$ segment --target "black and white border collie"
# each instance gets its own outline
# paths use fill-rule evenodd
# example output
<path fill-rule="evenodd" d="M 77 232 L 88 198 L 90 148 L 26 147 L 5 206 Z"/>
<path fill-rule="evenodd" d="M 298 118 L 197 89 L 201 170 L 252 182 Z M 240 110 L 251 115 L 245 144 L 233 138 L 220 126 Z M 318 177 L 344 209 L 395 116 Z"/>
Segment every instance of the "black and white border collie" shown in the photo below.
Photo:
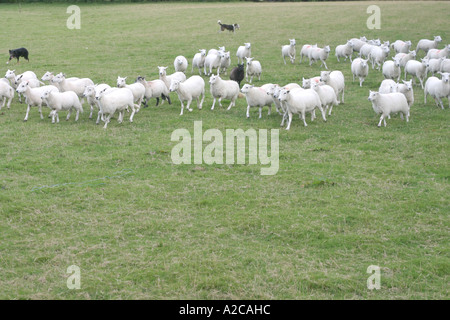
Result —
<path fill-rule="evenodd" d="M 28 55 L 29 54 L 27 49 L 22 47 L 23 48 L 21 48 L 10 50 L 9 51 L 10 56 L 8 61 L 7 62 L 8 65 L 12 58 L 16 58 L 17 59 L 17 63 L 19 63 L 19 59 L 20 57 L 24 57 L 29 62 Z"/>
<path fill-rule="evenodd" d="M 220 31 L 218 32 L 221 32 L 225 30 L 232 31 L 234 34 L 235 30 L 236 30 L 240 28 L 241 27 L 237 24 L 230 25 L 226 24 L 222 24 L 220 19 L 219 21 L 218 19 L 218 23 L 220 26 Z"/>

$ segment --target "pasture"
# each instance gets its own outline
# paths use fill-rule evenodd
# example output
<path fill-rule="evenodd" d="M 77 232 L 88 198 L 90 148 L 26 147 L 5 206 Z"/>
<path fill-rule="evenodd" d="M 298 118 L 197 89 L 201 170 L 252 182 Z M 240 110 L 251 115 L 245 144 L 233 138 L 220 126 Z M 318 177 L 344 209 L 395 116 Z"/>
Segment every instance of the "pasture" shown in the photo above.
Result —
<path fill-rule="evenodd" d="M 117 113 L 106 130 L 89 118 L 86 102 L 78 123 L 72 119 L 52 125 L 45 106 L 43 121 L 34 107 L 27 122 L 22 122 L 27 108 L 15 97 L 10 110 L 2 108 L 0 118 L 0 298 L 7 299 L 448 299 L 450 202 L 449 127 L 450 111 L 445 98 L 445 110 L 438 108 L 430 98 L 425 106 L 422 88 L 417 85 L 409 124 L 394 115 L 385 127 L 377 128 L 378 118 L 367 98 L 370 90 L 376 90 L 383 79 L 381 72 L 371 70 L 361 89 L 352 79 L 349 61 L 337 63 L 333 49 L 353 37 L 412 40 L 414 49 L 419 39 L 442 36 L 441 48 L 450 41 L 448 22 L 449 2 L 247 3 L 81 4 L 81 30 L 66 28 L 66 4 L 0 4 L 1 76 L 9 69 L 34 71 L 40 78 L 46 71 L 63 72 L 68 76 L 89 77 L 96 83 L 115 85 L 117 77 L 158 79 L 158 66 L 167 66 L 172 74 L 174 57 L 184 54 L 189 62 L 187 77 L 191 76 L 192 57 L 199 50 L 225 46 L 236 65 L 235 50 L 245 42 L 252 43 L 252 55 L 262 63 L 263 74 L 254 84 L 297 82 L 320 74 L 320 64 L 299 63 L 298 53 L 305 42 L 331 46 L 328 69 L 343 71 L 346 80 L 345 103 L 334 108 L 326 123 L 319 117 L 313 122 L 307 117 L 307 128 L 295 115 L 289 132 L 280 127 L 281 117 L 273 109 L 269 117 L 265 107 L 261 120 L 253 107 L 247 120 L 245 98 L 238 99 L 236 106 L 227 112 L 228 100 L 211 112 L 212 100 L 206 76 L 206 98 L 202 110 L 195 109 L 180 116 L 180 103 L 175 93 L 171 93 L 172 105 L 155 106 L 154 98 L 134 116 L 134 122 L 117 123 Z M 185 128 L 193 135 L 194 121 L 202 121 L 203 132 L 208 129 L 279 129 L 279 171 L 274 175 L 260 175 L 261 164 L 173 164 L 171 157 L 173 130 Z M 377 4 L 381 9 L 381 29 L 369 30 L 366 25 L 368 4 Z M 297 59 L 294 65 L 282 63 L 281 46 L 296 38 Z M 30 61 L 6 63 L 8 50 L 24 46 L 30 51 Z M 381 267 L 381 290 L 368 290 L 367 284 L 369 265 Z M 67 289 L 68 266 L 77 265 L 81 272 L 81 289 Z M 218 18 L 224 23 L 239 23 L 241 28 L 234 35 L 228 32 L 219 33 Z"/>

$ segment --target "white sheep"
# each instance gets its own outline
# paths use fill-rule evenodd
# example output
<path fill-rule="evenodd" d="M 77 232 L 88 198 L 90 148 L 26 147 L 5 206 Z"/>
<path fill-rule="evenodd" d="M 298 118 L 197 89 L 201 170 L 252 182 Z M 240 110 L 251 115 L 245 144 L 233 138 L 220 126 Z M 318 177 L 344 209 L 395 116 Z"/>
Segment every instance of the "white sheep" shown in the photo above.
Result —
<path fill-rule="evenodd" d="M 256 87 L 250 84 L 246 84 L 242 87 L 241 92 L 245 95 L 247 103 L 247 108 L 246 117 L 249 118 L 250 116 L 250 107 L 259 107 L 259 119 L 262 115 L 262 109 L 265 105 L 269 107 L 268 115 L 271 115 L 272 99 L 267 93 L 268 88 L 269 89 L 270 84 L 267 84 L 261 87 Z"/>
<path fill-rule="evenodd" d="M 251 43 L 244 43 L 244 46 L 239 46 L 237 50 L 236 55 L 238 59 L 238 64 L 240 63 L 244 63 L 244 58 L 247 57 L 251 57 Z"/>
<path fill-rule="evenodd" d="M 58 84 L 60 92 L 70 91 L 74 91 L 77 95 L 77 96 L 81 98 L 81 103 L 85 102 L 84 101 L 83 94 L 86 86 L 90 85 L 94 85 L 94 83 L 91 79 L 87 78 L 85 78 L 70 80 L 67 79 L 65 74 L 61 73 L 60 73 L 53 77 L 52 82 Z M 91 106 L 91 115 L 93 110 Z"/>
<path fill-rule="evenodd" d="M 135 80 L 144 85 L 145 89 L 144 100 L 144 108 L 148 106 L 148 101 L 152 98 L 156 98 L 156 106 L 158 106 L 160 97 L 162 99 L 161 106 L 167 98 L 168 104 L 172 104 L 169 96 L 170 92 L 163 80 L 157 79 L 150 81 L 146 81 L 144 77 L 139 77 Z"/>
<path fill-rule="evenodd" d="M 133 118 L 135 113 L 135 106 L 134 102 L 134 98 L 133 94 L 130 89 L 126 88 L 112 88 L 110 89 L 106 88 L 96 93 L 96 99 L 99 101 L 104 119 L 105 124 L 103 128 L 106 129 L 109 122 L 113 114 L 117 111 L 119 112 L 118 122 L 121 123 L 123 122 L 124 113 L 125 109 L 131 108 L 132 112 L 129 119 L 130 122 L 133 122 Z"/>
<path fill-rule="evenodd" d="M 311 66 L 313 62 L 320 60 L 322 62 L 320 67 L 325 66 L 325 69 L 329 69 L 328 68 L 325 61 L 328 57 L 330 52 L 330 48 L 329 45 L 328 45 L 323 48 L 312 48 L 309 52 L 308 59 L 309 57 L 309 65 Z"/>
<path fill-rule="evenodd" d="M 437 49 L 438 45 L 442 40 L 443 39 L 439 36 L 435 36 L 434 39 L 434 40 L 425 39 L 421 39 L 418 43 L 416 47 L 416 53 L 420 52 L 419 51 L 419 50 L 423 50 L 426 54 L 430 49 Z"/>
<path fill-rule="evenodd" d="M 220 46 L 217 48 L 219 48 L 218 50 L 213 48 L 214 49 L 210 49 L 207 53 L 207 55 L 212 55 L 212 54 L 216 55 L 220 55 L 220 53 L 225 52 L 225 46 Z"/>
<path fill-rule="evenodd" d="M 443 72 L 450 72 L 450 59 L 443 59 L 441 63 L 440 71 Z"/>
<path fill-rule="evenodd" d="M 295 47 L 296 43 L 295 39 L 289 39 L 290 43 L 289 45 L 283 45 L 281 50 L 282 52 L 282 56 L 285 66 L 286 64 L 286 62 L 285 57 L 289 57 L 291 64 L 294 64 L 295 62 L 296 53 L 296 49 Z"/>
<path fill-rule="evenodd" d="M 325 112 L 322 106 L 320 98 L 317 92 L 313 89 L 307 89 L 303 90 L 296 89 L 292 90 L 281 90 L 279 97 L 280 101 L 285 101 L 286 103 L 289 120 L 286 129 L 286 131 L 290 129 L 293 114 L 300 114 L 303 121 L 305 128 L 307 125 L 305 118 L 306 112 L 313 112 L 316 108 L 321 111 L 323 120 L 326 122 Z M 312 122 L 314 118 L 314 114 L 312 114 Z"/>
<path fill-rule="evenodd" d="M 24 73 L 17 75 L 15 74 L 15 70 L 10 70 L 8 69 L 5 75 L 5 78 L 9 80 L 12 88 L 15 89 L 17 88 L 21 81 L 24 81 L 32 79 L 38 80 L 36 74 L 32 71 L 25 71 Z M 35 81 L 33 81 L 29 84 L 33 87 L 37 87 L 39 86 L 39 82 Z M 22 101 L 20 92 L 18 95 L 20 104 Z"/>
<path fill-rule="evenodd" d="M 397 40 L 391 44 L 391 48 L 396 52 L 394 53 L 408 53 L 410 50 L 412 44 L 410 40 L 407 41 Z"/>
<path fill-rule="evenodd" d="M 261 77 L 262 69 L 260 62 L 256 60 L 253 59 L 255 58 L 246 57 L 246 67 L 247 65 L 246 72 L 246 81 L 248 81 L 248 77 L 250 77 L 250 81 L 248 82 L 252 83 L 253 77 L 256 76 L 258 77 L 258 80 L 262 80 L 259 78 Z"/>
<path fill-rule="evenodd" d="M 368 99 L 372 103 L 372 107 L 376 114 L 381 114 L 380 120 L 378 124 L 379 128 L 384 120 L 384 125 L 386 128 L 386 118 L 391 116 L 389 114 L 396 113 L 401 113 L 401 119 L 403 119 L 403 116 L 406 116 L 406 121 L 409 122 L 410 113 L 410 109 L 407 102 L 406 98 L 403 94 L 398 92 L 382 94 L 371 90 Z"/>
<path fill-rule="evenodd" d="M 188 66 L 188 62 L 186 58 L 185 57 L 180 55 L 181 56 L 177 56 L 174 61 L 174 67 L 176 72 L 184 72 L 186 71 Z"/>
<path fill-rule="evenodd" d="M 357 52 L 359 53 L 362 46 L 367 43 L 367 38 L 364 36 L 359 38 L 353 38 L 349 40 L 352 41 L 353 45 L 353 52 Z"/>
<path fill-rule="evenodd" d="M 220 53 L 214 54 L 213 52 L 212 54 L 208 54 L 205 59 L 204 68 L 204 74 L 208 76 L 210 76 L 212 72 L 213 69 L 218 69 L 218 74 L 220 71 L 220 67 L 221 57 Z M 208 73 L 207 71 L 208 69 Z"/>
<path fill-rule="evenodd" d="M 45 91 L 54 91 L 58 92 L 60 90 L 56 86 L 50 85 L 33 88 L 29 86 L 29 80 L 21 82 L 17 88 L 17 92 L 24 95 L 27 106 L 27 111 L 25 116 L 24 121 L 28 120 L 29 113 L 32 106 L 36 106 L 39 108 L 40 118 L 43 119 L 42 110 L 42 105 L 43 101 L 41 97 Z M 48 108 L 50 106 L 47 104 Z M 50 112 L 50 117 L 52 114 Z"/>
<path fill-rule="evenodd" d="M 408 81 L 406 81 L 402 80 L 403 83 L 397 83 L 396 90 L 397 88 L 396 92 L 400 92 L 400 93 L 404 94 L 407 100 L 408 106 L 411 107 L 414 102 L 414 93 L 412 83 L 412 79 Z"/>
<path fill-rule="evenodd" d="M 315 82 L 319 82 L 321 80 L 321 76 L 315 76 L 317 77 L 308 78 L 306 79 L 302 77 L 302 88 L 307 89 L 311 88 L 311 83 Z"/>
<path fill-rule="evenodd" d="M 9 110 L 12 100 L 14 97 L 14 89 L 7 83 L 3 81 L 1 81 L 0 84 L 0 100 L 1 102 L 0 106 L 0 110 L 5 106 L 6 102 L 6 101 L 8 98 L 7 107 Z"/>
<path fill-rule="evenodd" d="M 59 84 L 57 83 L 55 83 L 52 81 L 55 75 L 54 76 L 53 72 L 48 71 L 42 76 L 41 80 L 43 81 L 47 81 L 49 85 L 53 85 L 56 86 L 60 91 Z M 80 78 L 77 77 L 70 77 L 65 79 L 70 81 L 72 80 L 76 80 Z"/>
<path fill-rule="evenodd" d="M 360 49 L 359 53 L 359 57 L 368 59 L 370 53 L 373 48 L 376 47 L 375 45 L 367 43 L 365 43 Z"/>
<path fill-rule="evenodd" d="M 386 93 L 397 92 L 397 82 L 391 79 L 386 79 L 382 81 L 378 90 L 379 93 Z"/>
<path fill-rule="evenodd" d="M 436 105 L 444 109 L 442 98 L 447 98 L 449 101 L 449 108 L 450 106 L 450 73 L 446 72 L 445 73 L 439 72 L 442 78 L 441 80 L 436 77 L 432 77 L 428 78 L 425 84 L 424 93 L 424 103 L 427 104 L 427 96 L 428 94 L 435 99 Z"/>
<path fill-rule="evenodd" d="M 269 88 L 267 93 L 273 97 L 272 99 L 274 102 L 276 107 L 279 114 L 282 115 L 282 121 L 280 125 L 280 126 L 284 126 L 284 122 L 288 119 L 288 113 L 287 106 L 285 101 L 280 101 L 279 98 L 280 92 L 283 90 L 289 90 L 294 91 L 299 90 L 304 90 L 301 86 L 296 83 L 290 83 L 286 85 L 282 87 L 281 87 L 275 84 L 270 87 Z M 312 118 L 315 118 L 315 114 L 314 109 L 312 113 Z M 279 111 L 280 108 L 282 112 Z"/>
<path fill-rule="evenodd" d="M 334 88 L 322 82 L 318 83 L 313 83 L 312 85 L 312 89 L 317 92 L 320 98 L 322 106 L 323 109 L 324 107 L 325 113 L 326 113 L 329 107 L 329 111 L 328 115 L 331 115 L 332 110 L 333 106 L 339 105 L 338 104 L 337 97 Z"/>
<path fill-rule="evenodd" d="M 198 110 L 202 109 L 202 105 L 205 97 L 205 84 L 204 79 L 197 75 L 194 75 L 189 78 L 183 82 L 176 80 L 172 80 L 171 85 L 169 89 L 170 92 L 176 91 L 176 92 L 181 103 L 181 111 L 180 116 L 183 115 L 184 106 L 183 101 L 187 101 L 186 107 L 191 113 L 192 109 L 189 106 L 194 98 L 197 102 Z M 199 101 L 200 95 L 202 98 L 200 102 Z"/>
<path fill-rule="evenodd" d="M 140 107 L 135 111 L 138 112 L 139 110 L 141 105 L 144 98 L 146 89 L 144 85 L 142 83 L 138 82 L 132 83 L 134 84 L 127 85 L 126 82 L 127 77 L 121 78 L 123 77 L 118 76 L 117 83 L 117 87 L 120 88 L 127 88 L 131 90 L 133 94 L 134 98 L 134 102 Z"/>
<path fill-rule="evenodd" d="M 381 46 L 381 40 L 379 39 L 370 39 L 372 40 L 368 40 L 367 43 L 373 45 L 377 46 Z"/>
<path fill-rule="evenodd" d="M 81 104 L 78 96 L 75 92 L 70 90 L 63 92 L 52 90 L 45 90 L 40 98 L 52 109 L 52 123 L 55 123 L 55 117 L 58 124 L 59 122 L 59 118 L 58 111 L 68 111 L 68 114 L 65 120 L 69 120 L 73 108 L 76 110 L 76 114 L 75 121 L 78 121 L 80 111 L 83 112 L 82 104 Z"/>
<path fill-rule="evenodd" d="M 419 79 L 422 89 L 424 88 L 424 81 L 426 77 L 426 62 L 424 61 L 420 62 L 416 60 L 410 60 L 406 63 L 404 72 L 405 74 L 405 80 L 407 80 L 407 74 L 411 74 L 413 81 L 414 84 L 416 76 Z"/>
<path fill-rule="evenodd" d="M 396 79 L 396 81 L 400 81 L 401 72 L 400 63 L 400 59 L 394 57 L 393 60 L 385 61 L 382 68 L 382 73 L 386 80 L 387 79 Z"/>
<path fill-rule="evenodd" d="M 348 40 L 346 44 L 342 45 L 338 45 L 335 50 L 335 55 L 339 63 L 341 57 L 345 58 L 344 61 L 346 61 L 348 57 L 351 63 L 352 62 L 352 58 L 353 50 L 354 45 L 352 40 Z"/>
<path fill-rule="evenodd" d="M 226 75 L 228 67 L 232 64 L 231 63 L 230 52 L 228 51 L 226 52 L 224 52 L 220 53 L 220 63 L 218 68 L 217 69 L 217 75 L 219 75 L 221 73 Z"/>
<path fill-rule="evenodd" d="M 206 56 L 206 49 L 199 49 L 200 52 L 195 54 L 193 59 L 192 62 L 192 71 L 191 71 L 193 74 L 194 68 L 198 68 L 199 74 L 200 76 L 201 74 L 201 73 L 200 69 L 204 67 L 204 64 Z"/>
<path fill-rule="evenodd" d="M 321 71 L 320 80 L 334 89 L 336 96 L 338 100 L 338 104 L 343 103 L 344 103 L 345 79 L 343 73 L 340 71 L 337 70 L 333 71 Z M 339 95 L 341 95 L 341 100 L 339 100 Z"/>
<path fill-rule="evenodd" d="M 372 65 L 372 69 L 375 69 L 375 65 L 377 65 L 377 70 L 380 70 L 382 64 L 388 56 L 390 52 L 389 46 L 381 45 L 383 46 L 374 46 L 370 52 L 367 58 L 371 61 Z"/>
<path fill-rule="evenodd" d="M 362 84 L 368 75 L 369 68 L 368 64 L 368 60 L 365 60 L 361 58 L 357 58 L 355 59 L 354 59 L 351 66 L 351 70 L 353 75 L 353 81 L 355 80 L 355 76 L 359 77 L 360 83 L 360 87 L 362 87 Z"/>
<path fill-rule="evenodd" d="M 441 65 L 445 58 L 433 59 L 424 58 L 422 61 L 424 61 L 426 64 L 426 74 L 431 73 L 433 77 L 435 73 L 441 71 Z"/>
<path fill-rule="evenodd" d="M 223 80 L 220 76 L 216 75 L 211 75 L 209 80 L 210 88 L 210 92 L 214 100 L 212 105 L 211 110 L 214 110 L 215 103 L 217 98 L 219 103 L 222 108 L 221 99 L 229 99 L 231 100 L 230 104 L 226 110 L 230 110 L 232 106 L 235 106 L 235 102 L 238 97 L 239 93 L 239 86 L 237 82 L 232 80 Z"/>
<path fill-rule="evenodd" d="M 450 57 L 450 44 L 449 44 L 443 49 L 430 49 L 428 52 L 426 57 L 430 59 L 433 59 L 446 58 Z"/>
<path fill-rule="evenodd" d="M 317 48 L 317 44 L 312 45 L 310 44 L 306 44 L 304 45 L 303 45 L 301 50 L 300 53 L 300 64 L 302 61 L 304 56 L 305 57 L 309 58 L 309 53 L 312 49 Z"/>
<path fill-rule="evenodd" d="M 394 58 L 395 58 L 399 59 L 400 67 L 404 68 L 406 64 L 409 60 L 413 60 L 416 56 L 416 51 L 414 50 L 412 51 L 407 52 L 409 53 L 400 53 L 396 54 Z"/>
<path fill-rule="evenodd" d="M 93 85 L 86 86 L 83 96 L 87 99 L 88 104 L 92 107 L 93 105 L 97 106 L 98 110 L 98 116 L 95 124 L 99 124 L 100 119 L 100 117 L 103 121 L 104 119 L 99 101 L 95 98 L 97 93 L 98 93 L 104 89 L 111 89 L 111 87 L 107 84 L 99 84 L 92 86 Z"/>
<path fill-rule="evenodd" d="M 170 75 L 165 74 L 168 67 L 166 67 L 158 66 L 159 74 L 159 79 L 163 81 L 168 89 L 170 88 L 171 82 L 173 80 L 177 80 L 181 82 L 185 81 L 186 79 L 186 77 L 184 73 L 182 72 L 176 72 Z"/>

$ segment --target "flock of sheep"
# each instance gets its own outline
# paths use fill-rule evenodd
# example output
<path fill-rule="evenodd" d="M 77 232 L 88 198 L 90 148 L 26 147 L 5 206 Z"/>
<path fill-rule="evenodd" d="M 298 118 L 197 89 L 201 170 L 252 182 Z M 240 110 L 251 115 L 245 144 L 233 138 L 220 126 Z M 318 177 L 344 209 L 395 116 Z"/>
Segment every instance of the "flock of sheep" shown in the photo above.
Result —
<path fill-rule="evenodd" d="M 261 80 L 262 67 L 260 62 L 251 57 L 251 43 L 246 43 L 237 50 L 238 65 L 230 73 L 230 80 L 222 79 L 220 75 L 226 74 L 231 64 L 230 52 L 223 47 L 209 50 L 202 49 L 193 57 L 191 73 L 197 68 L 200 75 L 193 75 L 186 79 L 188 60 L 183 56 L 176 57 L 174 61 L 175 74 L 166 75 L 167 67 L 159 67 L 159 79 L 148 81 L 141 77 L 131 84 L 126 84 L 126 78 L 118 77 L 116 87 L 112 87 L 107 84 L 96 84 L 89 78 L 67 78 L 63 73 L 55 74 L 48 72 L 39 80 L 34 72 L 29 71 L 16 75 L 14 70 L 8 70 L 0 83 L 0 109 L 7 103 L 8 109 L 16 91 L 21 102 L 22 94 L 28 107 L 24 121 L 27 121 L 31 107 L 38 107 L 42 119 L 42 104 L 45 103 L 51 110 L 52 123 L 59 122 L 58 111 L 68 111 L 67 121 L 72 111 L 76 111 L 76 122 L 82 109 L 85 98 L 90 107 L 90 118 L 92 118 L 94 108 L 98 108 L 97 124 L 102 120 L 106 128 L 113 114 L 119 112 L 118 122 L 122 123 L 125 110 L 131 111 L 130 122 L 143 103 L 146 107 L 149 99 L 156 98 L 158 106 L 160 98 L 170 103 L 170 92 L 176 92 L 181 103 L 181 116 L 185 108 L 192 112 L 190 106 L 193 100 L 197 100 L 197 106 L 201 110 L 205 95 L 205 82 L 201 75 L 209 76 L 210 93 L 214 99 L 211 110 L 213 110 L 217 99 L 220 106 L 223 99 L 231 100 L 227 110 L 236 105 L 236 100 L 240 94 L 245 95 L 247 103 L 246 117 L 250 116 L 250 107 L 258 107 L 260 119 L 263 106 L 268 106 L 270 115 L 272 103 L 282 118 L 281 127 L 287 119 L 286 130 L 290 128 L 293 115 L 298 113 L 306 127 L 305 114 L 310 112 L 312 121 L 315 117 L 315 109 L 321 110 L 323 120 L 326 121 L 326 111 L 330 116 L 333 106 L 344 102 L 345 79 L 341 71 L 321 71 L 320 75 L 309 79 L 303 79 L 302 85 L 293 82 L 283 86 L 275 84 L 265 84 L 259 87 L 251 85 L 254 76 Z M 450 107 L 450 44 L 441 49 L 437 47 L 442 40 L 439 35 L 432 40 L 423 39 L 419 41 L 415 50 L 411 51 L 411 42 L 398 40 L 391 44 L 387 41 L 383 43 L 378 39 L 369 41 L 365 37 L 349 39 L 347 43 L 336 47 L 335 54 L 338 61 L 342 58 L 350 60 L 353 79 L 358 78 L 360 87 L 369 73 L 369 63 L 373 70 L 380 70 L 385 78 L 377 92 L 370 91 L 368 99 L 372 104 L 374 112 L 381 115 L 378 126 L 386 125 L 386 120 L 391 114 L 400 113 L 401 118 L 405 117 L 409 120 L 411 106 L 414 102 L 413 81 L 418 78 L 425 95 L 425 104 L 428 94 L 434 98 L 437 105 L 444 109 L 442 98 L 448 98 Z M 323 48 L 310 44 L 304 44 L 300 52 L 300 64 L 304 57 L 308 57 L 310 66 L 318 60 L 327 69 L 326 61 L 331 51 L 329 45 Z M 296 58 L 296 39 L 289 39 L 290 44 L 282 46 L 282 57 L 285 64 L 287 57 L 293 65 Z M 427 55 L 420 61 L 414 60 L 421 49 Z M 396 54 L 391 60 L 387 60 L 392 48 Z M 244 77 L 248 83 L 239 88 Z M 405 79 L 400 83 L 402 67 Z M 413 78 L 409 81 L 405 81 L 408 74 Z M 441 74 L 441 79 L 434 76 L 435 73 Z M 433 74 L 425 82 L 428 73 Z M 355 53 L 359 57 L 351 59 Z M 47 86 L 41 81 L 49 81 Z M 213 74 L 214 68 L 218 74 Z"/>

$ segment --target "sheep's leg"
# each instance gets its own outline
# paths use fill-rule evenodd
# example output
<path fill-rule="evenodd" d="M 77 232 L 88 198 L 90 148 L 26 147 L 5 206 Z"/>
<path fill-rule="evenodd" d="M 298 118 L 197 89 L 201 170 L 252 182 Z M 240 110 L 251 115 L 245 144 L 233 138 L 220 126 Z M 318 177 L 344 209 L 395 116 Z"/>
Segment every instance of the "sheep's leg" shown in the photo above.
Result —
<path fill-rule="evenodd" d="M 284 63 L 286 66 L 285 56 L 283 54 L 282 58 L 283 56 Z"/>
<path fill-rule="evenodd" d="M 332 110 L 333 106 L 333 102 L 332 105 L 331 103 L 329 107 L 330 109 L 328 114 L 330 117 Z M 328 106 L 327 104 L 327 108 L 328 110 Z"/>
<path fill-rule="evenodd" d="M 203 103 L 205 98 L 205 94 L 206 93 L 202 92 L 202 98 L 200 102 L 200 104 L 198 108 L 199 109 L 201 110 L 202 108 Z M 198 102 L 198 97 L 197 100 Z"/>
<path fill-rule="evenodd" d="M 286 129 L 287 130 L 289 130 L 291 125 L 292 119 L 292 114 L 290 111 L 288 114 L 288 123 Z"/>
<path fill-rule="evenodd" d="M 214 110 L 215 102 L 216 104 L 216 98 L 214 98 L 212 108 L 211 106 L 211 110 Z"/>
<path fill-rule="evenodd" d="M 90 112 L 89 119 L 92 119 L 94 109 L 93 105 L 90 105 Z"/>
<path fill-rule="evenodd" d="M 342 103 L 344 103 L 344 95 L 345 89 L 343 89 L 342 92 Z M 339 100 L 338 103 L 341 103 Z"/>
<path fill-rule="evenodd" d="M 6 97 L 4 97 L 1 101 L 2 103 L 0 105 L 0 110 L 1 110 L 3 106 L 4 106 L 6 101 Z"/>
<path fill-rule="evenodd" d="M 384 119 L 384 118 L 385 118 L 383 113 L 380 118 L 380 120 L 378 124 L 378 127 L 381 127 L 381 124 L 383 120 L 384 120 L 384 125 L 386 128 L 386 123 Z"/>
<path fill-rule="evenodd" d="M 40 105 L 39 104 L 38 108 L 40 115 L 41 120 L 43 120 L 42 110 L 42 106 Z"/>
<path fill-rule="evenodd" d="M 247 106 L 246 117 L 249 118 L 250 114 L 249 115 L 250 105 Z"/>
<path fill-rule="evenodd" d="M 280 126 L 284 126 L 284 123 L 288 117 L 288 114 L 287 109 L 286 111 L 283 115 L 282 117 L 282 121 L 280 125 Z"/>
<path fill-rule="evenodd" d="M 52 124 L 54 124 L 55 123 L 56 113 L 54 112 L 50 113 L 52 114 Z"/>
<path fill-rule="evenodd" d="M 322 60 L 322 65 L 323 65 L 326 67 L 324 68 L 328 70 L 328 68 L 326 64 L 325 60 Z"/>
<path fill-rule="evenodd" d="M 259 117 L 257 118 L 261 119 L 262 115 L 262 107 L 259 107 Z"/>
<path fill-rule="evenodd" d="M 181 105 L 181 111 L 180 116 L 183 115 L 184 105 L 182 101 L 180 99 Z"/>
<path fill-rule="evenodd" d="M 110 122 L 110 119 L 112 115 L 111 113 L 106 117 L 105 118 L 105 124 L 103 128 L 106 129 L 109 122 Z"/>
<path fill-rule="evenodd" d="M 68 121 L 71 115 L 72 109 L 73 108 L 70 108 L 67 115 L 66 120 L 67 121 Z"/>
<path fill-rule="evenodd" d="M 78 121 L 79 117 L 80 110 L 78 108 L 76 111 L 75 121 Z"/>
<path fill-rule="evenodd" d="M 193 110 L 194 109 L 190 108 L 190 105 L 192 101 L 192 97 L 190 97 L 187 102 L 186 110 L 187 108 L 191 113 Z"/>
<path fill-rule="evenodd" d="M 269 105 L 268 108 L 268 116 L 270 116 L 271 112 L 272 105 Z"/>
<path fill-rule="evenodd" d="M 221 103 L 222 97 L 219 97 L 219 100 L 218 100 L 220 107 L 223 107 Z"/>
<path fill-rule="evenodd" d="M 303 111 L 302 110 L 301 115 L 305 128 L 307 125 L 305 118 L 305 111 Z"/>
<path fill-rule="evenodd" d="M 355 74 L 353 74 L 353 83 L 355 79 Z"/>
<path fill-rule="evenodd" d="M 360 87 L 362 87 L 362 83 L 364 82 L 364 78 L 361 78 L 360 76 Z"/>
<path fill-rule="evenodd" d="M 56 116 L 56 122 L 59 123 L 59 115 L 57 111 L 55 109 L 54 113 Z"/>
<path fill-rule="evenodd" d="M 436 99 L 438 103 L 439 101 L 438 106 L 440 106 L 444 111 L 444 108 L 442 100 L 440 97 L 437 97 Z"/>
<path fill-rule="evenodd" d="M 98 115 L 96 122 L 97 126 L 99 124 L 101 116 L 102 116 L 101 111 L 100 112 L 99 110 Z"/>

